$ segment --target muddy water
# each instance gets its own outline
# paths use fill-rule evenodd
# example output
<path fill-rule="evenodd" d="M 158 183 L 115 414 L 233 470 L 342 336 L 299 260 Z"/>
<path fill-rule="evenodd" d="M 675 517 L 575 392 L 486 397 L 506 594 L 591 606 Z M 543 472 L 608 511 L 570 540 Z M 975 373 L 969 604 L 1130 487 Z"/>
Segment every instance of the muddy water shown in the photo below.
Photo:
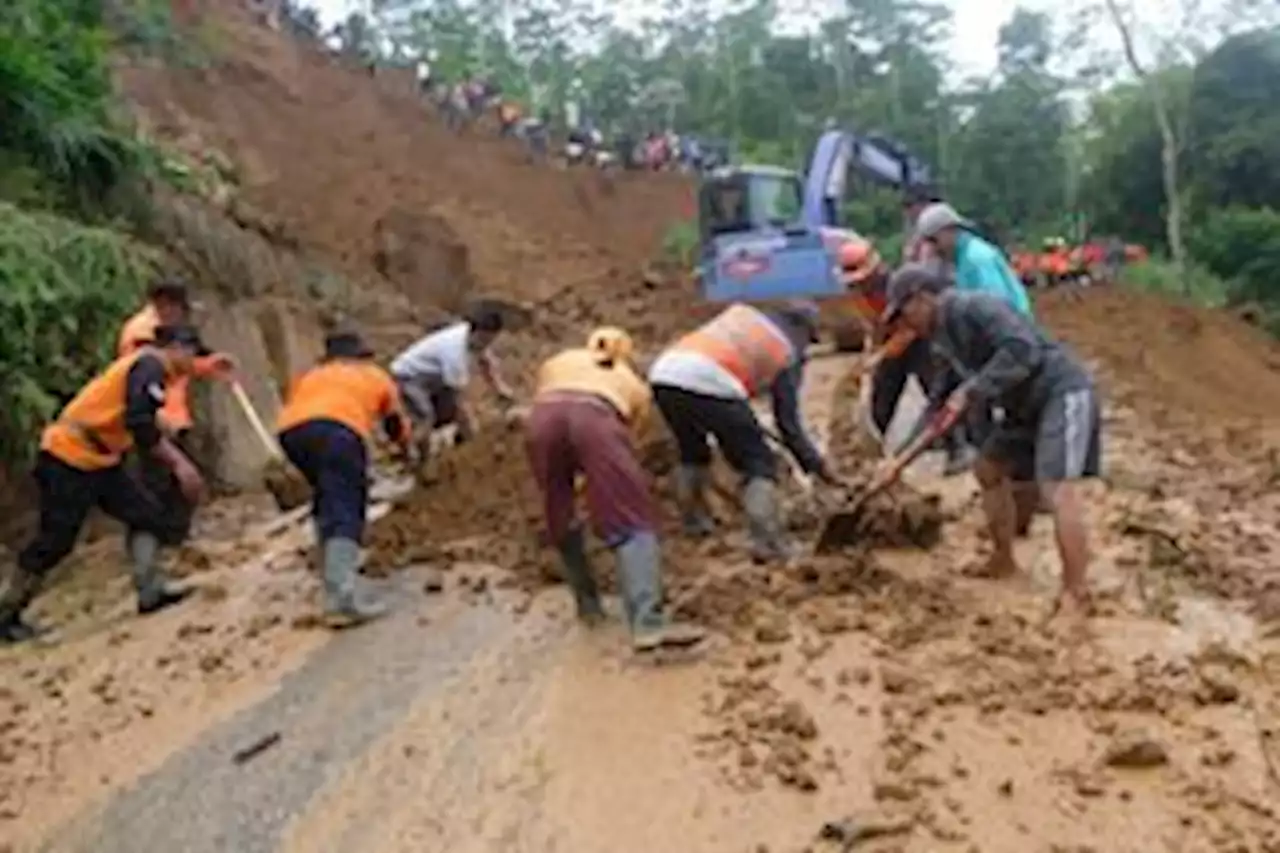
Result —
<path fill-rule="evenodd" d="M 940 490 L 950 521 L 944 543 L 931 552 L 882 553 L 865 589 L 807 599 L 795 609 L 758 601 L 767 621 L 720 639 L 705 661 L 657 669 L 630 663 L 619 626 L 588 634 L 572 625 L 564 590 L 550 590 L 531 602 L 502 587 L 497 567 L 454 566 L 445 595 L 425 595 L 414 571 L 396 579 L 401 606 L 389 621 L 335 638 L 291 626 L 315 587 L 300 567 L 297 544 L 237 543 L 255 557 L 235 574 L 212 571 L 223 591 L 184 613 L 83 632 L 57 650 L 2 658 L 5 694 L 20 723 L 3 731 L 5 812 L 0 835 L 17 850 L 114 851 L 619 851 L 802 851 L 830 820 L 885 834 L 859 849 L 1023 851 L 1277 850 L 1277 670 L 1280 643 L 1262 637 L 1242 605 L 1212 590 L 1233 588 L 1227 557 L 1198 564 L 1196 540 L 1174 523 L 1166 533 L 1182 543 L 1175 565 L 1148 537 L 1122 533 L 1134 512 L 1169 508 L 1142 490 L 1098 485 L 1092 507 L 1098 554 L 1094 576 L 1104 613 L 1085 630 L 1043 621 L 1058 577 L 1050 524 L 1042 518 L 1018 551 L 1024 577 L 997 583 L 967 576 L 983 548 L 972 482 L 936 479 L 936 460 L 924 460 L 910 475 L 915 487 Z M 806 386 L 806 407 L 819 424 L 850 401 L 832 399 L 846 361 L 815 362 Z M 1139 434 L 1125 434 L 1110 464 L 1159 477 L 1161 463 Z M 1268 529 L 1270 503 L 1235 508 L 1242 530 Z M 243 765 L 233 754 L 275 733 L 280 740 Z M 1181 472 L 1184 494 L 1213 491 Z"/>

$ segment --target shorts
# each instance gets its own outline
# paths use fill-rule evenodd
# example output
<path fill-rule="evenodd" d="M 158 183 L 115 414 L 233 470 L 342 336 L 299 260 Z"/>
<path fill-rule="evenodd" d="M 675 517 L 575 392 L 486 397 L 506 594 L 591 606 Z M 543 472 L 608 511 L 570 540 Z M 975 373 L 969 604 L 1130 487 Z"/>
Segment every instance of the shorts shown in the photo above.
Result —
<path fill-rule="evenodd" d="M 1101 416 L 1097 393 L 1093 388 L 1085 387 L 1057 392 L 1043 408 L 1034 422 L 1008 416 L 996 425 L 982 449 L 983 456 L 999 461 L 1005 465 L 1011 478 L 1015 481 L 1049 483 L 1097 477 L 1101 468 Z"/>

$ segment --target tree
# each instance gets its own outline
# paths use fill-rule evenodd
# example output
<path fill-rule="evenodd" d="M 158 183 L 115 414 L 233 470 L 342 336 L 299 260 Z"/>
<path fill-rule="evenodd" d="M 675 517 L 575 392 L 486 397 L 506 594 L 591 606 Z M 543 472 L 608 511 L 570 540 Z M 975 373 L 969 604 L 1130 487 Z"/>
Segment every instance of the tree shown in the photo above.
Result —
<path fill-rule="evenodd" d="M 1161 137 L 1161 170 L 1164 193 L 1166 233 L 1170 253 L 1176 270 L 1182 280 L 1186 281 L 1186 250 L 1183 238 L 1183 201 L 1181 195 L 1179 172 L 1180 143 L 1169 96 L 1158 77 L 1154 77 L 1138 56 L 1130 15 L 1121 8 L 1119 0 L 1105 0 L 1106 6 L 1122 42 L 1125 59 L 1131 71 L 1148 89 L 1151 104 Z"/>
<path fill-rule="evenodd" d="M 1190 99 L 1191 159 L 1199 202 L 1212 206 L 1235 204 L 1257 207 L 1277 204 L 1280 199 L 1280 91 L 1275 86 L 1280 77 L 1280 28 L 1250 32 L 1229 38 L 1208 55 L 1195 70 Z"/>

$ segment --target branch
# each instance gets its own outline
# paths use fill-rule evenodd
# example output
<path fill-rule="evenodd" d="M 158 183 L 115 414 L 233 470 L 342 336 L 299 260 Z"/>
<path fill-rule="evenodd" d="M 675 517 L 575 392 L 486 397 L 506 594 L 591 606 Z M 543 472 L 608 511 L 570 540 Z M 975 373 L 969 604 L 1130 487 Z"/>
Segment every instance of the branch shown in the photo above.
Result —
<path fill-rule="evenodd" d="M 1132 32 L 1125 20 L 1117 0 L 1105 0 L 1105 4 L 1115 24 L 1121 38 L 1123 50 L 1128 63 L 1135 74 L 1144 80 L 1149 76 L 1138 58 Z"/>

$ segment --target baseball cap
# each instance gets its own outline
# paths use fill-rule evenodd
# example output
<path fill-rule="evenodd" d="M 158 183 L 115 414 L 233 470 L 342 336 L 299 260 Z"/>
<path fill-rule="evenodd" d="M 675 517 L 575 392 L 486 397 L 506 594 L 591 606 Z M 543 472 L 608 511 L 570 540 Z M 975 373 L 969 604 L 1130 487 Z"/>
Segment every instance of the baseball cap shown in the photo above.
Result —
<path fill-rule="evenodd" d="M 177 344 L 191 350 L 198 356 L 205 356 L 211 353 L 208 347 L 204 344 L 195 328 L 188 325 L 176 324 L 178 325 L 161 325 L 156 328 L 153 341 L 156 346 L 163 347 Z"/>
<path fill-rule="evenodd" d="M 928 266 L 918 263 L 908 263 L 896 270 L 890 278 L 887 287 L 887 304 L 881 318 L 884 323 L 893 322 L 898 316 L 906 302 L 919 293 L 925 292 L 938 293 L 947 288 L 947 280 Z"/>
<path fill-rule="evenodd" d="M 972 228 L 972 223 L 961 215 L 947 203 L 932 203 L 922 210 L 916 221 L 915 230 L 916 236 L 925 239 L 931 239 L 943 230 L 949 227 Z"/>

